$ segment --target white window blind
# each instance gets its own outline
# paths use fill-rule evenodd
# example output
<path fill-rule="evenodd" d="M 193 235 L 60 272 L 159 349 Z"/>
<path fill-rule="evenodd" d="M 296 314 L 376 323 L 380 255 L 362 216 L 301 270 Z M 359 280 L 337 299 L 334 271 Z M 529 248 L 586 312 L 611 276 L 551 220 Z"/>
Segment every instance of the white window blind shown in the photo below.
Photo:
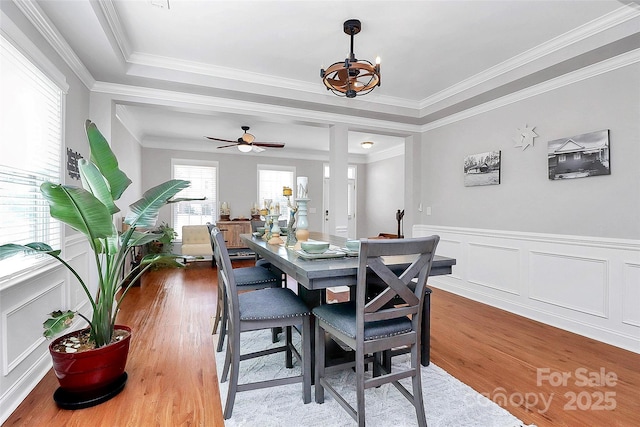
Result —
<path fill-rule="evenodd" d="M 0 105 L 0 140 L 3 144 L 0 159 L 0 244 L 11 243 L 24 244 L 37 241 L 46 243 L 58 250 L 61 244 L 61 224 L 50 217 L 48 205 L 38 188 L 45 181 L 59 183 L 61 179 L 62 117 L 63 91 L 0 34 L 0 91 L 2 98 Z M 0 277 L 4 277 L 50 258 L 44 257 L 16 257 L 0 262 Z"/>
<path fill-rule="evenodd" d="M 203 225 L 209 223 L 214 223 L 217 216 L 217 162 L 199 163 L 193 163 L 186 161 L 174 161 L 173 166 L 173 178 L 191 181 L 191 185 L 176 195 L 176 198 L 199 198 L 206 197 L 206 200 L 198 200 L 181 202 L 173 205 L 173 227 L 178 234 L 177 239 L 181 240 L 182 225 Z"/>
<path fill-rule="evenodd" d="M 273 201 L 273 204 L 280 204 L 280 220 L 289 220 L 289 209 L 287 205 L 287 199 L 283 194 L 283 186 L 291 187 L 295 198 L 296 191 L 294 182 L 295 168 L 290 168 L 277 166 L 263 165 L 258 165 L 258 196 L 259 204 L 261 208 L 265 205 L 265 200 L 269 199 Z"/>

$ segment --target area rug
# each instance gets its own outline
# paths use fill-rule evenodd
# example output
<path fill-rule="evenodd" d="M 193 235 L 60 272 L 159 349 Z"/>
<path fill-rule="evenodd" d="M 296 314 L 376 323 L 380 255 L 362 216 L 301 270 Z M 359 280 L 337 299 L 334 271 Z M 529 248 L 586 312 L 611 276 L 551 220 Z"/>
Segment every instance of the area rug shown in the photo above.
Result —
<path fill-rule="evenodd" d="M 352 426 L 356 423 L 329 394 L 325 392 L 325 403 L 315 404 L 313 385 L 311 403 L 305 405 L 302 400 L 302 384 L 288 385 L 237 393 L 232 418 L 225 421 L 226 427 L 277 427 Z M 427 367 L 422 367 L 423 395 L 427 420 L 429 427 L 520 427 L 525 425 L 510 413 L 432 363 Z M 390 383 L 377 388 L 367 390 L 365 395 L 367 427 L 408 427 L 417 425 L 414 407 Z M 300 374 L 300 369 L 297 362 L 291 370 L 284 367 L 284 353 L 277 353 L 269 356 L 240 362 L 240 372 L 239 383 Z M 330 381 L 355 407 L 355 373 L 352 369 L 334 373 Z M 241 334 L 242 353 L 263 349 L 272 346 L 270 331 L 254 331 Z M 218 376 L 222 373 L 225 352 L 215 353 Z M 393 365 L 405 365 L 409 363 L 408 355 L 394 356 Z M 226 401 L 228 382 L 219 384 L 223 409 Z M 411 391 L 410 379 L 401 381 Z"/>

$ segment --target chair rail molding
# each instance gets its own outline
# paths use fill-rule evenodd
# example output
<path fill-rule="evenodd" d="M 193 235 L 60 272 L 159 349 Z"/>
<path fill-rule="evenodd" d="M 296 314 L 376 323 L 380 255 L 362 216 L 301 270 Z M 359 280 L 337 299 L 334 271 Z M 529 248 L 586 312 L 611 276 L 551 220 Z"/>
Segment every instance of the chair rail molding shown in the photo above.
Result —
<path fill-rule="evenodd" d="M 640 297 L 640 241 L 634 240 L 483 229 L 418 224 L 412 227 L 412 237 L 418 237 L 438 234 L 441 239 L 437 254 L 456 258 L 457 262 L 451 275 L 430 278 L 429 283 L 435 287 L 557 327 L 638 353 L 640 353 L 640 316 L 636 304 Z"/>

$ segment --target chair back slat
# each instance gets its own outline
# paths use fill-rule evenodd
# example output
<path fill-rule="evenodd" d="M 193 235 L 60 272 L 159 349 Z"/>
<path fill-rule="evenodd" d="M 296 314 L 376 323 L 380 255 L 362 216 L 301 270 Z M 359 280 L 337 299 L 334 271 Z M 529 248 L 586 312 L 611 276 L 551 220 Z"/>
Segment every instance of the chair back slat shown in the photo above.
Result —
<path fill-rule="evenodd" d="M 407 272 L 414 269 L 409 268 L 399 277 L 386 265 L 384 263 L 382 259 L 378 257 L 369 257 L 368 262 L 369 269 L 376 274 L 379 278 L 383 280 L 388 287 L 386 290 L 391 292 L 394 294 L 388 294 L 387 298 L 391 297 L 392 298 L 396 295 L 403 299 L 407 304 L 415 304 L 419 303 L 417 298 L 407 286 L 408 282 L 415 277 L 415 274 L 407 274 Z"/>
<path fill-rule="evenodd" d="M 361 240 L 356 296 L 357 312 L 357 336 L 364 336 L 364 322 L 393 319 L 410 316 L 415 332 L 419 332 L 425 288 L 439 239 L 439 235 L 421 238 L 383 240 L 369 239 Z M 407 257 L 407 267 L 402 272 L 392 271 L 385 263 L 385 258 L 398 256 Z M 379 288 L 381 281 L 383 288 L 374 298 L 367 302 L 367 283 L 373 279 Z"/>
<path fill-rule="evenodd" d="M 230 317 L 230 322 L 239 322 L 239 318 L 235 320 L 234 315 L 239 312 L 234 308 L 238 307 L 238 297 L 237 286 L 233 272 L 231 261 L 224 239 L 224 234 L 216 227 L 214 227 L 211 233 L 214 245 L 214 257 L 218 271 L 219 280 L 221 279 L 224 285 L 224 290 L 228 300 Z"/>
<path fill-rule="evenodd" d="M 367 322 L 383 320 L 387 320 L 400 317 L 408 316 L 417 314 L 418 306 L 401 306 L 378 311 L 373 313 L 365 313 L 364 318 L 366 323 Z"/>

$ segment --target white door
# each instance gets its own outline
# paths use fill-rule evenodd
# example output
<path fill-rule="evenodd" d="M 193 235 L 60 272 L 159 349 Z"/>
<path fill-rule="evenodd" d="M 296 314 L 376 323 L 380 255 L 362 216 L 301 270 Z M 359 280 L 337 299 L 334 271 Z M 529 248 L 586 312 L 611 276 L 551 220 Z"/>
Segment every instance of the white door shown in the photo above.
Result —
<path fill-rule="evenodd" d="M 347 238 L 356 238 L 356 222 L 356 181 L 355 176 L 356 170 L 356 166 L 349 166 L 348 175 L 348 204 L 347 209 L 348 221 Z M 329 188 L 330 177 L 329 172 L 329 166 L 325 165 L 324 169 L 323 192 L 323 233 L 332 234 L 334 230 L 329 230 L 329 220 L 331 213 L 329 210 L 330 193 Z"/>

